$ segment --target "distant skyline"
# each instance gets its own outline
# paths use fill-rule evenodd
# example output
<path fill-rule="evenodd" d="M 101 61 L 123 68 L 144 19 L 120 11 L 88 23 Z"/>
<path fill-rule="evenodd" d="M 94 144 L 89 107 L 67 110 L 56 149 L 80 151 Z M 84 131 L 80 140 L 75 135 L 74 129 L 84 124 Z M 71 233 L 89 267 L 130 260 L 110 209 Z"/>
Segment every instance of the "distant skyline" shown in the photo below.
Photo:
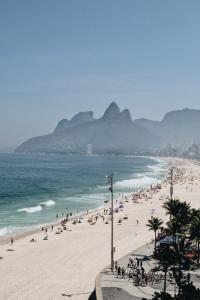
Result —
<path fill-rule="evenodd" d="M 161 120 L 166 112 L 177 109 L 189 108 L 200 109 L 200 20 L 199 16 L 200 6 L 200 0 L 170 0 L 166 1 L 154 0 L 133 0 L 119 1 L 113 0 L 57 1 L 49 0 L 21 1 L 8 0 L 0 2 L 0 148 L 11 146 L 16 146 L 31 137 L 45 134 L 53 131 L 58 121 L 64 118 L 70 119 L 76 112 L 93 110 L 96 117 L 100 117 L 108 105 L 113 101 L 117 102 L 121 109 L 129 108 L 133 119 L 146 117 L 150 119 Z"/>

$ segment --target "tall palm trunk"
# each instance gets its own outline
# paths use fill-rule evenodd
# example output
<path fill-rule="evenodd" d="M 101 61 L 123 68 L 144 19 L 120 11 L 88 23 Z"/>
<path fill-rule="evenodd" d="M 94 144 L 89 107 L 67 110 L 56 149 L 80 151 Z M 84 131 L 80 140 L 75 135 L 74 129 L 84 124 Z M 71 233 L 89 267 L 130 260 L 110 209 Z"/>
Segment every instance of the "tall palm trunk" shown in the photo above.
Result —
<path fill-rule="evenodd" d="M 156 254 L 156 229 L 154 232 L 155 236 L 154 247 L 154 254 Z"/>
<path fill-rule="evenodd" d="M 179 283 L 178 288 L 178 296 L 180 300 L 181 290 L 181 285 Z"/>
<path fill-rule="evenodd" d="M 164 272 L 164 293 L 166 293 L 166 289 L 167 275 L 167 269 L 165 269 Z"/>

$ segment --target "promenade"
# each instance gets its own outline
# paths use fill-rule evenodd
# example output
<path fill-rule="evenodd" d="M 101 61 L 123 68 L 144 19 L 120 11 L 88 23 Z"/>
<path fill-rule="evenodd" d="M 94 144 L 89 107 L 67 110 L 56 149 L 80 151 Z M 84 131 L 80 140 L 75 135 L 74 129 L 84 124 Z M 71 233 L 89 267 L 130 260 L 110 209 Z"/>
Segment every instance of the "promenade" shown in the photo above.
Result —
<path fill-rule="evenodd" d="M 134 279 L 129 279 L 127 275 L 123 277 L 122 276 L 118 276 L 116 270 L 113 274 L 109 268 L 99 274 L 99 276 L 97 279 L 97 285 L 99 285 L 99 293 L 97 293 L 97 300 L 141 300 L 142 298 L 151 299 L 153 294 L 157 291 L 158 292 L 163 290 L 164 282 L 164 278 L 161 274 L 161 272 L 155 272 L 155 277 L 151 280 L 148 281 L 147 285 L 143 284 L 138 285 L 132 280 Z M 137 257 L 141 261 L 145 256 L 149 256 L 149 260 L 143 260 L 142 264 L 144 269 L 146 273 L 150 273 L 152 269 L 156 269 L 158 265 L 157 261 L 151 258 L 153 251 L 153 243 L 151 244 L 147 244 L 140 248 L 132 252 L 118 260 L 118 266 L 123 267 L 127 270 L 129 259 L 136 260 Z M 191 280 L 195 285 L 196 287 L 200 288 L 200 270 L 194 272 L 190 271 L 191 276 Z M 177 292 L 176 287 L 173 280 L 167 276 L 167 292 L 173 295 Z"/>

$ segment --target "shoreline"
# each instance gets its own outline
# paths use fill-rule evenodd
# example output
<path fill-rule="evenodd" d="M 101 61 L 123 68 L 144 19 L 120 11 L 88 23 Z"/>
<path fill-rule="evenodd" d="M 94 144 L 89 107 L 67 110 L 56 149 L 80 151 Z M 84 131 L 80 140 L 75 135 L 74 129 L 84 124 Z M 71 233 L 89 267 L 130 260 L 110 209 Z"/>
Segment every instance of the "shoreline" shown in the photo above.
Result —
<path fill-rule="evenodd" d="M 71 220 L 67 225 L 67 229 L 57 236 L 55 227 L 54 231 L 49 230 L 48 235 L 48 240 L 44 240 L 44 232 L 40 232 L 35 235 L 36 243 L 31 243 L 27 237 L 17 240 L 12 246 L 4 245 L 0 245 L 0 255 L 2 258 L 0 261 L 0 274 L 1 278 L 0 293 L 1 297 L 5 300 L 26 299 L 32 300 L 39 299 L 48 300 L 50 299 L 59 300 L 63 299 L 63 295 L 73 295 L 73 300 L 87 300 L 94 288 L 96 275 L 110 263 L 110 236 L 111 222 L 106 223 L 107 218 L 111 220 L 107 211 L 104 222 L 103 215 L 103 208 L 102 212 L 97 221 L 94 225 L 88 223 L 88 218 L 92 213 L 83 219 L 81 224 L 72 225 Z M 119 199 L 124 202 L 124 207 L 114 214 L 114 238 L 115 254 L 114 259 L 117 260 L 134 250 L 153 240 L 154 236 L 152 232 L 145 226 L 152 215 L 161 218 L 165 223 L 168 219 L 162 206 L 164 201 L 169 195 L 169 185 L 165 182 L 161 185 L 161 189 L 150 191 L 145 190 L 146 196 L 142 192 L 138 201 L 135 201 L 130 193 L 126 200 L 122 195 Z M 187 201 L 191 203 L 192 207 L 199 208 L 200 186 L 200 165 L 193 162 L 179 159 L 167 159 L 170 165 L 174 165 L 181 169 L 184 175 L 174 186 L 174 196 L 178 198 L 182 201 Z M 118 207 L 120 201 L 114 203 L 114 208 Z M 129 219 L 123 219 L 127 215 Z M 122 222 L 118 223 L 121 218 Z"/>
<path fill-rule="evenodd" d="M 0 245 L 4 245 L 10 242 L 11 237 L 14 238 L 15 241 L 37 234 L 41 232 L 42 227 L 45 227 L 50 228 L 53 224 L 54 228 L 56 226 L 60 226 L 61 222 L 64 219 L 62 218 L 57 218 L 59 219 L 55 219 L 51 222 L 39 224 L 36 226 L 39 228 L 36 228 L 28 229 L 20 233 L 15 234 L 11 234 L 3 236 L 0 237 Z M 70 218 L 69 216 L 68 221 L 69 223 L 76 219 L 84 217 L 92 213 L 97 213 L 101 210 L 107 207 L 105 206 L 107 205 L 94 209 L 92 209 L 88 210 L 88 213 L 84 211 L 79 213 L 73 214 Z"/>
<path fill-rule="evenodd" d="M 6 234 L 7 235 L 0 236 L 0 245 L 3 245 L 9 243 L 11 238 L 12 238 L 16 241 L 36 234 L 41 232 L 41 228 L 44 227 L 58 226 L 59 226 L 61 222 L 63 219 L 63 217 L 59 217 L 58 219 L 53 219 L 53 220 L 46 223 L 39 223 L 36 225 L 31 226 L 31 225 L 27 227 L 22 229 L 21 232 L 14 232 Z M 105 203 L 100 206 L 95 208 L 89 209 L 88 208 L 88 213 L 87 215 L 87 211 L 81 211 L 77 213 L 73 213 L 73 217 L 69 217 L 69 222 L 73 221 L 75 219 L 87 216 L 88 214 L 100 212 L 102 209 L 107 208 L 108 204 L 106 205 Z M 148 156 L 126 156 L 129 157 L 140 157 L 144 158 L 145 157 L 153 160 L 159 162 L 159 161 L 163 161 L 167 162 L 166 166 L 166 170 L 168 169 L 169 163 L 166 157 L 165 158 Z M 128 196 L 128 197 L 132 195 L 133 191 L 129 192 L 120 192 L 120 194 L 123 194 Z M 145 185 L 147 186 L 143 186 L 142 189 L 145 189 L 150 187 L 150 185 Z M 153 184 L 157 184 L 159 181 L 159 179 L 155 179 L 158 180 L 153 183 Z M 136 191 L 140 190 L 141 188 L 136 188 Z M 110 199 L 109 190 L 108 192 L 109 197 Z M 123 179 L 124 181 L 128 179 Z M 164 178 L 163 179 L 161 182 L 163 182 Z M 119 155 L 122 156 L 124 155 Z"/>

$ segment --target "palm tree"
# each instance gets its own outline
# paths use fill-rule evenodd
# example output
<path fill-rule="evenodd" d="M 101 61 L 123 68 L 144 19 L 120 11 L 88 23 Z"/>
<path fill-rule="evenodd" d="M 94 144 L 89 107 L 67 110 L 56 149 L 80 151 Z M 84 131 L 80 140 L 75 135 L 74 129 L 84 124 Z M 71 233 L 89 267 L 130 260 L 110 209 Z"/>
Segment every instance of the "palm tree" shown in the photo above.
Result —
<path fill-rule="evenodd" d="M 156 255 L 156 242 L 157 232 L 163 223 L 164 222 L 160 219 L 156 217 L 152 217 L 149 221 L 148 219 L 148 222 L 146 226 L 147 226 L 150 228 L 148 229 L 154 231 L 155 237 L 154 252 Z"/>
<path fill-rule="evenodd" d="M 191 262 L 190 258 L 189 258 L 185 255 L 191 250 L 192 246 L 192 245 L 191 241 L 187 240 L 184 238 L 177 242 L 179 243 L 174 242 L 172 248 L 171 248 L 174 253 L 175 260 L 178 267 L 174 273 L 174 277 L 179 288 L 178 296 L 180 294 L 182 282 L 183 273 L 182 272 L 183 263 L 187 264 L 189 266 Z"/>
<path fill-rule="evenodd" d="M 171 221 L 167 223 L 167 227 L 166 231 L 170 234 L 172 235 L 174 243 L 176 240 L 177 234 L 180 233 L 178 234 L 182 233 L 183 228 L 181 223 L 177 220 L 176 219 L 172 219 Z"/>
<path fill-rule="evenodd" d="M 169 248 L 161 248 L 158 254 L 157 258 L 159 261 L 159 265 L 164 273 L 164 288 L 163 290 L 165 294 L 166 292 L 166 287 L 167 277 L 168 269 L 176 263 L 176 258 L 174 252 Z"/>
<path fill-rule="evenodd" d="M 197 209 L 193 208 L 190 210 L 190 215 L 191 223 L 195 220 L 193 219 L 198 219 L 199 218 L 200 220 L 200 209 Z"/>
<path fill-rule="evenodd" d="M 165 201 L 163 205 L 163 207 L 166 211 L 166 214 L 169 215 L 170 215 L 170 222 L 173 216 L 174 217 L 178 214 L 180 205 L 180 201 L 177 199 L 170 199 L 166 201 Z"/>
<path fill-rule="evenodd" d="M 181 238 L 178 243 L 174 242 L 172 248 L 174 252 L 176 255 L 177 261 L 179 265 L 180 269 L 182 265 L 182 263 L 183 261 L 188 262 L 191 260 L 187 258 L 186 255 L 191 249 L 192 248 L 192 244 L 190 240 L 186 240 L 185 238 Z"/>
<path fill-rule="evenodd" d="M 177 215 L 176 214 L 175 218 L 184 225 L 188 225 L 190 223 L 191 219 L 191 208 L 190 204 L 185 201 L 184 202 L 180 202 L 179 207 L 179 209 Z"/>
<path fill-rule="evenodd" d="M 170 216 L 170 221 L 175 218 L 176 219 L 184 225 L 190 224 L 189 223 L 191 219 L 191 209 L 190 204 L 185 201 L 186 202 L 182 202 L 177 199 L 169 199 L 168 201 L 164 202 L 163 207 L 164 208 L 166 209 L 166 214 L 169 214 Z"/>
<path fill-rule="evenodd" d="M 190 230 L 190 238 L 191 240 L 195 240 L 197 244 L 197 265 L 199 269 L 199 264 L 200 260 L 199 256 L 200 244 L 200 218 L 195 218 L 191 225 Z"/>

